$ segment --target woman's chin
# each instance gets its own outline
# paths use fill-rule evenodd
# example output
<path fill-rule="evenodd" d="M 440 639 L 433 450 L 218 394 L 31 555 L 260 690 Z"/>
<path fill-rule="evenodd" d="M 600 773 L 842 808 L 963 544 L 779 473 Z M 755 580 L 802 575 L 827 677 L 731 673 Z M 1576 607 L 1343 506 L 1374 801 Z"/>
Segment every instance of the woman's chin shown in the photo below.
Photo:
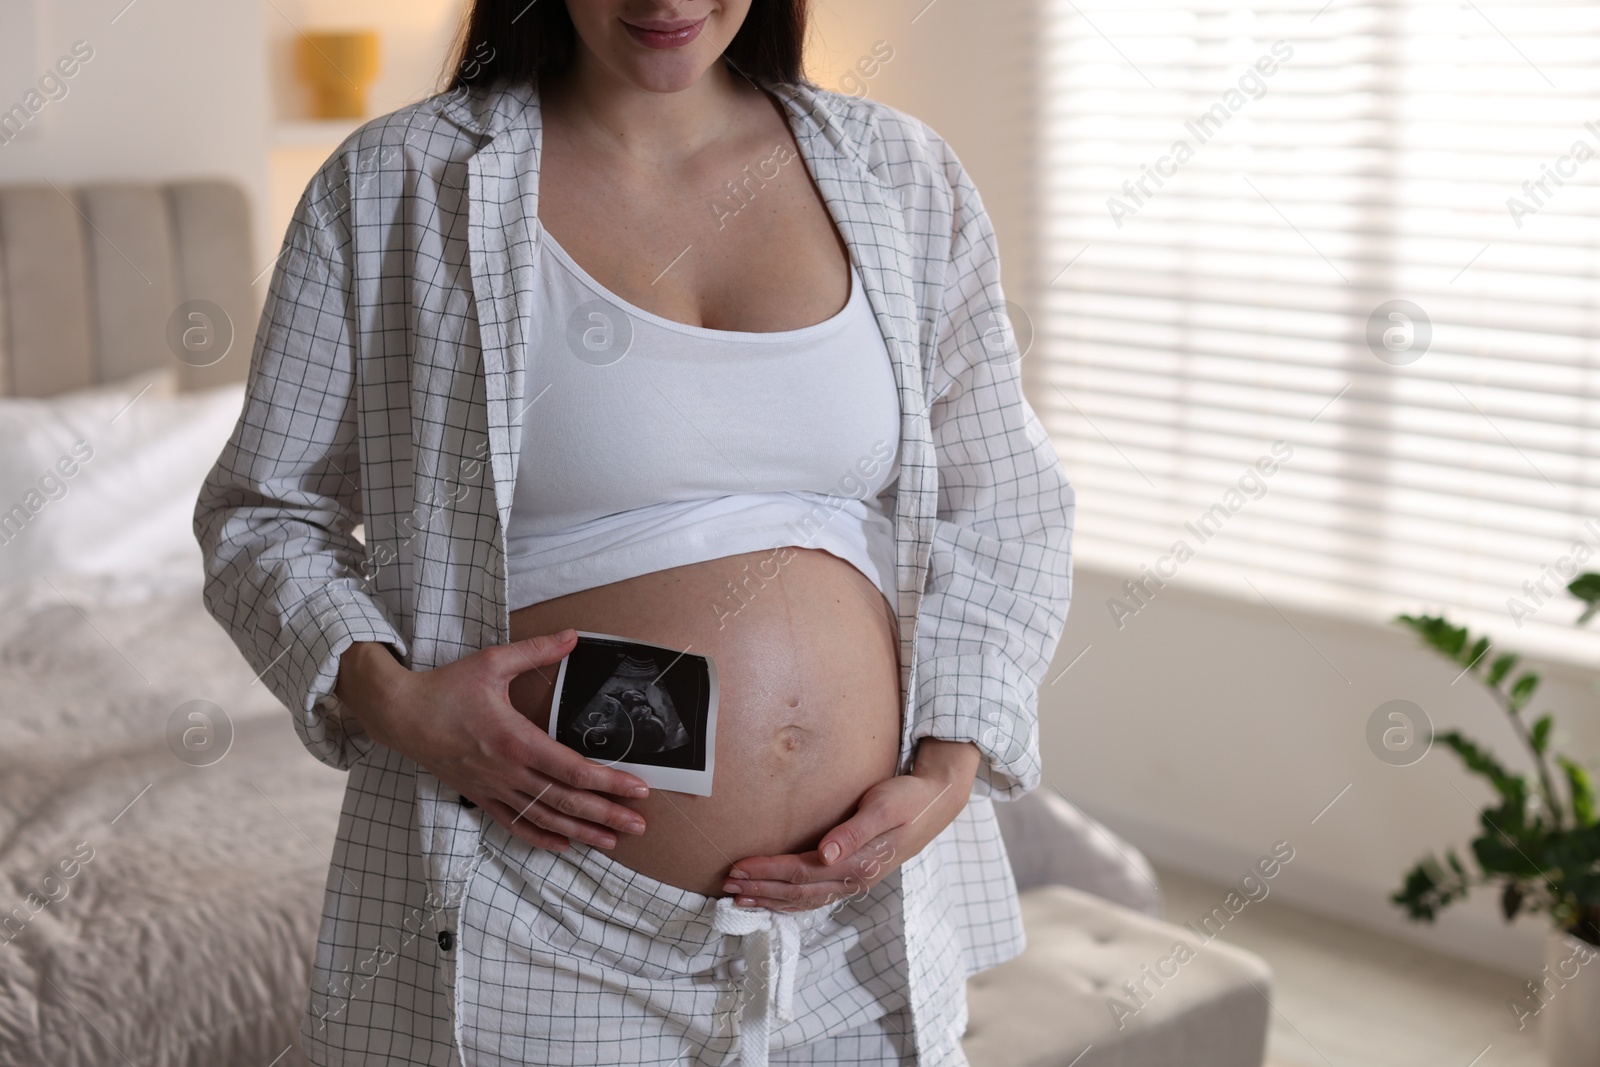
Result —
<path fill-rule="evenodd" d="M 698 83 L 720 56 L 713 54 L 700 55 L 693 45 L 681 50 L 648 50 L 630 41 L 621 43 L 623 54 L 612 57 L 606 64 L 614 73 L 639 90 L 659 94 L 670 94 L 685 91 Z"/>

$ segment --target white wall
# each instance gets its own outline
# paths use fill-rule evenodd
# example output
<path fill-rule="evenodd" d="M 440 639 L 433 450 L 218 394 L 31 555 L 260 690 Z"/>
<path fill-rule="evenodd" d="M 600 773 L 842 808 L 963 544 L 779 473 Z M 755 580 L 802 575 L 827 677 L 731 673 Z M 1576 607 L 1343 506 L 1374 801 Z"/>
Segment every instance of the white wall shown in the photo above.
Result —
<path fill-rule="evenodd" d="M 1386 896 L 1400 885 L 1400 874 L 1425 852 L 1453 843 L 1467 859 L 1466 843 L 1476 834 L 1476 804 L 1489 800 L 1490 790 L 1464 774 L 1452 752 L 1437 747 L 1409 768 L 1389 766 L 1367 748 L 1366 721 L 1380 703 L 1403 698 L 1423 708 L 1438 731 L 1456 728 L 1493 749 L 1514 769 L 1530 766 L 1508 723 L 1487 695 L 1400 628 L 1339 621 L 1242 602 L 1171 583 L 1119 631 L 1106 605 L 1126 577 L 1080 567 L 1066 634 L 1041 699 L 1042 741 L 1049 781 L 1081 806 L 1123 832 L 1160 862 L 1219 880 L 1233 881 L 1274 842 L 1288 839 L 1298 853 L 1275 887 L 1281 898 L 1496 967 L 1538 969 L 1544 928 L 1530 919 L 1508 929 L 1498 916 L 1491 891 L 1446 913 L 1436 927 L 1406 925 Z M 1600 747 L 1591 676 L 1571 667 L 1552 666 L 1535 707 L 1557 711 L 1556 744 L 1585 755 Z"/>
<path fill-rule="evenodd" d="M 1408 699 L 1423 707 L 1439 730 L 1455 727 L 1489 745 L 1515 768 L 1526 765 L 1512 732 L 1489 699 L 1410 636 L 1379 619 L 1359 623 L 1290 613 L 1293 626 L 1271 608 L 1185 586 L 1181 575 L 1119 632 L 1105 604 L 1125 578 L 1079 565 L 1073 608 L 1040 704 L 1047 781 L 1166 865 L 1224 882 L 1235 880 L 1278 840 L 1293 843 L 1297 856 L 1272 887 L 1278 898 L 1494 966 L 1532 970 L 1540 966 L 1544 927 L 1534 920 L 1506 928 L 1489 893 L 1445 913 L 1437 927 L 1410 926 L 1387 900 L 1404 870 L 1428 850 L 1454 844 L 1465 854 L 1488 789 L 1467 778 L 1450 752 L 1437 748 L 1411 768 L 1383 764 L 1366 746 L 1366 719 L 1385 700 Z M 1032 87 L 1039 35 L 1035 0 L 893 0 L 827 0 L 818 12 L 812 74 L 828 88 L 878 39 L 892 43 L 896 56 L 865 84 L 870 95 L 919 116 L 948 138 L 970 170 L 997 225 L 1008 297 L 1027 307 L 1041 278 L 1030 237 L 1035 216 Z M 1543 705 L 1559 712 L 1557 742 L 1584 756 L 1600 748 L 1591 677 L 1568 666 L 1546 682 Z"/>
<path fill-rule="evenodd" d="M 260 5 L 230 0 L 139 0 L 36 0 L 38 15 L 36 61 L 8 59 L 0 74 L 0 108 L 10 108 L 76 40 L 87 41 L 95 54 L 68 83 L 67 96 L 44 106 L 36 128 L 10 144 L 0 145 L 0 182 L 50 180 L 58 184 L 107 179 L 213 176 L 234 179 L 246 189 L 255 208 L 256 252 L 264 267 L 278 241 L 269 237 L 265 217 L 268 98 Z M 0 11 L 14 14 L 27 0 L 0 0 Z"/>
<path fill-rule="evenodd" d="M 859 0 L 813 0 L 813 22 L 807 52 L 808 74 L 824 88 L 864 94 L 910 113 L 928 123 L 953 146 L 978 188 L 993 221 L 1004 257 L 1003 275 L 1009 298 L 1017 301 L 1032 286 L 1033 133 L 1036 0 Z M 868 79 L 852 68 L 871 54 L 878 40 L 893 48 L 893 57 Z"/>
<path fill-rule="evenodd" d="M 0 43 L 0 110 L 20 101 L 44 71 L 78 39 L 89 42 L 95 55 L 67 84 L 66 98 L 48 103 L 24 136 L 0 147 L 0 183 L 48 179 L 59 184 L 103 179 L 215 176 L 238 180 L 251 199 L 257 257 L 264 268 L 279 246 L 290 209 L 313 170 L 336 146 L 339 135 L 285 144 L 279 132 L 283 123 L 305 117 L 307 103 L 292 71 L 293 43 L 300 31 L 369 27 L 381 30 L 382 68 L 371 95 L 372 113 L 383 113 L 435 91 L 443 58 L 456 27 L 462 0 L 275 0 L 265 3 L 225 0 L 0 0 L 0 35 L 19 25 L 28 8 L 37 8 L 34 50 L 17 46 L 14 33 Z"/>

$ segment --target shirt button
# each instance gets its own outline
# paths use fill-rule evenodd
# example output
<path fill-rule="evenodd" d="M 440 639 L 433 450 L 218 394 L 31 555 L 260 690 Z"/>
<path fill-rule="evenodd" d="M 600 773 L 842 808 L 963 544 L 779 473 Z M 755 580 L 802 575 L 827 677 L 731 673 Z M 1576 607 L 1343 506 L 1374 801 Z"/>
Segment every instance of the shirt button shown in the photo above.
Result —
<path fill-rule="evenodd" d="M 438 934 L 437 940 L 440 950 L 445 952 L 449 952 L 453 949 L 454 943 L 454 936 L 452 931 L 448 930 L 441 930 Z"/>

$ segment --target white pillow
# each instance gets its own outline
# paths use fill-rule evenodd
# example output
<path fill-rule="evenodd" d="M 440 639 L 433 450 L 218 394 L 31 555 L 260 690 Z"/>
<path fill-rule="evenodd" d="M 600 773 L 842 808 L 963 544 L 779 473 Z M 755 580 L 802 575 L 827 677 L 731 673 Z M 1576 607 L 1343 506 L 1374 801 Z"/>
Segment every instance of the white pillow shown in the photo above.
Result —
<path fill-rule="evenodd" d="M 200 486 L 233 429 L 243 404 L 243 384 L 184 394 L 175 393 L 175 378 L 147 377 L 43 399 L 0 399 L 0 585 L 22 584 L 34 579 L 90 575 L 135 575 L 185 557 L 200 567 L 190 522 Z"/>

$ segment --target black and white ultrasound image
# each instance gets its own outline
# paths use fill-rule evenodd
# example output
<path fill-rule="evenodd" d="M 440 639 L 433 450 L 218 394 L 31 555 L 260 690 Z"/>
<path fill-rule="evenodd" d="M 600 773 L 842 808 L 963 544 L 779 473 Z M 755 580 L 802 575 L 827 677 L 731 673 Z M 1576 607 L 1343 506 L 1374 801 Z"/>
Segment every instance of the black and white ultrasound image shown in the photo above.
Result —
<path fill-rule="evenodd" d="M 708 718 L 711 690 L 706 658 L 650 645 L 580 636 L 565 665 L 557 709 L 556 739 L 595 761 L 703 771 L 707 768 Z"/>

